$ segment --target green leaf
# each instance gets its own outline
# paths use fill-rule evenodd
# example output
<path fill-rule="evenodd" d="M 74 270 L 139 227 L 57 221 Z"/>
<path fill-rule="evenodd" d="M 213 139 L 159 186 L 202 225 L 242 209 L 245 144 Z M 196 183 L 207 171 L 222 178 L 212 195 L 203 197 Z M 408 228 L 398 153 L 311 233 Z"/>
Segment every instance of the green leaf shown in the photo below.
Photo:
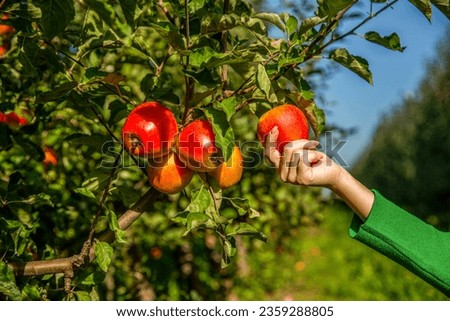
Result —
<path fill-rule="evenodd" d="M 286 27 L 278 14 L 274 13 L 270 13 L 265 12 L 261 13 L 258 13 L 252 16 L 255 18 L 260 19 L 266 22 L 270 23 L 274 25 L 284 32 L 285 30 L 286 32 Z"/>
<path fill-rule="evenodd" d="M 316 137 L 319 137 L 319 134 L 325 130 L 325 112 L 317 106 L 313 99 L 305 97 L 304 92 L 301 93 L 296 91 L 292 91 L 288 93 L 287 92 L 287 96 L 294 101 L 297 106 L 303 111 L 307 119 L 313 130 Z"/>
<path fill-rule="evenodd" d="M 108 208 L 106 208 L 106 213 L 110 229 L 110 230 L 114 232 L 115 236 L 115 241 L 119 243 L 126 243 L 126 240 L 125 231 L 121 229 L 120 228 L 116 213 L 115 215 L 115 212 Z"/>
<path fill-rule="evenodd" d="M 203 47 L 198 49 L 193 49 L 190 54 L 190 63 L 191 67 L 202 68 L 215 68 L 227 64 L 240 63 L 246 61 L 240 57 L 235 56 L 230 52 L 226 53 L 218 52 L 209 47 Z"/>
<path fill-rule="evenodd" d="M 203 8 L 204 8 L 206 0 L 190 0 L 188 4 L 189 10 L 190 8 L 190 13 L 195 13 Z"/>
<path fill-rule="evenodd" d="M 413 4 L 429 21 L 431 21 L 432 11 L 431 3 L 430 0 L 409 0 L 409 2 Z M 448 0 L 447 2 L 447 8 L 448 6 Z"/>
<path fill-rule="evenodd" d="M 112 258 L 114 251 L 110 244 L 106 242 L 98 242 L 95 247 L 96 261 L 101 269 L 105 272 L 107 272 L 109 266 L 112 260 Z"/>
<path fill-rule="evenodd" d="M 87 176 L 81 187 L 85 188 L 90 191 L 94 193 L 100 191 L 101 191 L 105 188 L 108 181 L 111 170 L 107 168 L 102 168 L 102 167 L 94 170 Z"/>
<path fill-rule="evenodd" d="M 233 231 L 227 234 L 227 236 L 246 235 L 258 239 L 262 241 L 267 242 L 267 238 L 263 233 L 259 231 L 254 227 L 247 223 L 243 222 L 238 224 L 240 225 L 235 227 Z"/>
<path fill-rule="evenodd" d="M 78 85 L 79 84 L 75 81 L 71 81 L 60 85 L 47 92 L 42 93 L 38 94 L 37 103 L 44 103 L 52 101 L 57 101 L 62 98 Z"/>
<path fill-rule="evenodd" d="M 317 15 L 321 17 L 326 17 L 331 18 L 338 14 L 340 11 L 350 6 L 354 5 L 357 1 L 353 0 L 317 0 L 318 6 L 319 4 Z"/>
<path fill-rule="evenodd" d="M 77 291 L 73 292 L 78 302 L 79 301 L 92 301 L 92 299 L 89 293 L 85 291 Z"/>
<path fill-rule="evenodd" d="M 123 102 L 118 99 L 110 103 L 109 102 L 108 108 L 110 111 L 109 120 L 108 118 L 108 123 L 110 126 L 114 125 L 118 123 L 123 119 L 127 117 L 129 113 L 127 109 L 127 106 Z"/>
<path fill-rule="evenodd" d="M 235 114 L 238 103 L 236 97 L 237 96 L 231 96 L 219 102 L 217 102 L 217 109 L 224 111 L 226 115 L 226 118 L 228 122 L 230 121 L 232 116 Z"/>
<path fill-rule="evenodd" d="M 365 39 L 369 41 L 380 45 L 386 48 L 391 50 L 403 52 L 406 47 L 402 47 L 400 43 L 400 39 L 398 35 L 395 33 L 390 34 L 389 36 L 385 36 L 383 37 L 379 34 L 377 32 L 371 31 L 369 32 L 368 32 L 364 35 Z"/>
<path fill-rule="evenodd" d="M 32 158 L 38 161 L 42 161 L 44 158 L 44 153 L 41 147 L 34 142 L 23 136 L 17 135 L 13 137 L 13 138 L 16 144 L 22 148 L 25 153 L 26 154 Z"/>
<path fill-rule="evenodd" d="M 127 22 L 133 29 L 135 25 L 134 20 L 135 13 L 137 2 L 136 0 L 119 0 L 119 3 L 122 9 L 122 11 Z"/>
<path fill-rule="evenodd" d="M 261 216 L 260 215 L 260 213 L 251 207 L 248 199 L 234 197 L 236 198 L 228 198 L 224 197 L 223 199 L 225 200 L 235 208 L 238 210 L 239 215 L 243 215 L 248 214 L 249 218 L 253 218 Z"/>
<path fill-rule="evenodd" d="M 41 300 L 41 292 L 40 288 L 36 285 L 27 284 L 23 287 L 22 292 L 22 299 L 24 300 L 33 301 L 37 301 Z"/>
<path fill-rule="evenodd" d="M 206 187 L 202 185 L 201 187 L 192 191 L 191 196 L 191 202 L 184 211 L 178 213 L 172 220 L 175 222 L 180 223 L 186 226 L 186 230 L 184 234 L 185 235 L 193 229 L 201 227 L 211 228 L 215 229 L 217 225 L 212 218 L 213 218 L 209 210 L 210 207 L 214 206 L 212 198 L 210 193 Z"/>
<path fill-rule="evenodd" d="M 87 146 L 90 146 L 95 148 L 98 149 L 102 146 L 107 142 L 109 138 L 107 136 L 100 134 L 96 133 L 92 134 L 74 133 L 64 138 L 64 141 L 70 142 L 72 144 Z"/>
<path fill-rule="evenodd" d="M 267 36 L 267 33 L 266 28 L 262 20 L 253 18 L 252 17 L 242 16 L 240 20 L 242 26 L 250 31 L 254 34 L 258 34 L 265 37 Z M 259 39 L 262 40 L 262 38 Z"/>
<path fill-rule="evenodd" d="M 212 60 L 220 61 L 222 59 L 227 56 L 227 54 L 219 52 L 217 52 L 211 48 L 209 47 L 201 47 L 203 48 L 193 49 L 191 52 L 189 56 L 190 60 L 189 61 L 191 66 L 194 67 L 200 68 L 205 67 L 213 67 L 214 65 L 208 63 Z"/>
<path fill-rule="evenodd" d="M 202 69 L 192 70 L 184 70 L 185 75 L 189 76 L 190 77 L 196 81 L 197 83 L 210 89 L 216 88 L 219 84 L 220 83 L 220 79 L 216 71 L 217 70 L 212 69 L 200 68 Z"/>
<path fill-rule="evenodd" d="M 369 69 L 369 65 L 367 61 L 363 58 L 358 56 L 354 56 L 349 53 L 345 48 L 339 48 L 329 53 L 329 58 L 333 60 L 352 71 L 365 80 L 369 83 L 373 85 L 372 75 Z"/>
<path fill-rule="evenodd" d="M 14 246 L 14 255 L 21 255 L 24 251 L 28 243 L 29 236 L 32 230 L 20 222 L 13 220 L 7 220 L 0 216 L 0 231 L 7 231 L 13 242 Z"/>
<path fill-rule="evenodd" d="M 95 194 L 88 189 L 89 188 L 85 188 L 81 187 L 82 188 L 78 188 L 74 189 L 74 192 L 78 194 L 83 195 L 94 200 L 96 200 L 96 198 Z"/>
<path fill-rule="evenodd" d="M 178 213 L 172 220 L 179 223 L 186 225 L 187 221 L 187 217 L 189 213 L 193 212 L 200 213 L 204 213 L 210 205 L 212 201 L 209 191 L 202 185 L 201 187 L 192 191 L 191 196 L 191 201 L 184 211 Z"/>
<path fill-rule="evenodd" d="M 183 55 L 188 54 L 187 45 L 186 39 L 184 34 L 178 30 L 176 26 L 170 23 L 166 22 L 161 22 L 157 24 L 155 23 L 149 23 L 150 26 L 164 38 L 166 39 L 171 46 Z"/>
<path fill-rule="evenodd" d="M 226 113 L 213 107 L 209 107 L 204 110 L 206 116 L 211 123 L 215 136 L 215 143 L 217 147 L 221 149 L 223 158 L 226 162 L 231 155 L 235 144 L 235 138 L 233 129 L 230 124 Z"/>
<path fill-rule="evenodd" d="M 223 242 L 223 251 L 221 263 L 221 268 L 224 268 L 228 266 L 231 262 L 231 257 L 233 257 L 236 253 L 236 241 L 234 237 L 227 237 Z"/>
<path fill-rule="evenodd" d="M 322 23 L 326 20 L 322 17 L 314 16 L 315 17 L 304 18 L 306 19 L 302 20 L 298 33 L 301 35 L 303 34 L 312 28 Z"/>
<path fill-rule="evenodd" d="M 10 268 L 5 262 L 1 261 L 0 262 L 0 293 L 2 293 L 10 298 L 11 300 L 18 301 L 22 299 L 21 293 L 19 289 L 16 284 L 14 274 L 12 270 Z"/>
<path fill-rule="evenodd" d="M 449 19 L 450 19 L 450 9 L 449 0 L 431 0 L 431 3 L 435 6 Z"/>
<path fill-rule="evenodd" d="M 131 28 L 127 25 L 122 23 L 116 13 L 112 4 L 107 1 L 99 0 L 85 0 L 84 3 L 89 7 L 95 12 L 96 12 L 101 19 L 115 32 L 121 36 L 125 36 L 131 33 Z"/>
<path fill-rule="evenodd" d="M 216 13 L 212 13 L 203 17 L 201 23 L 201 33 L 203 34 L 220 32 L 228 30 L 236 27 L 241 25 L 240 17 L 235 14 L 224 14 L 226 15 Z"/>
<path fill-rule="evenodd" d="M 7 194 L 10 194 L 18 191 L 25 185 L 24 183 L 22 174 L 20 172 L 16 171 L 9 176 L 9 179 L 7 189 Z"/>
<path fill-rule="evenodd" d="M 40 194 L 28 196 L 28 199 L 27 199 L 23 201 L 24 203 L 33 205 L 37 206 L 44 205 L 48 205 L 52 207 L 54 206 L 53 202 L 51 200 L 51 196 L 47 194 L 43 193 L 38 193 Z"/>
<path fill-rule="evenodd" d="M 73 0 L 43 0 L 40 5 L 42 13 L 41 24 L 45 37 L 52 38 L 63 32 L 74 17 L 75 13 Z"/>
<path fill-rule="evenodd" d="M 291 15 L 288 15 L 286 22 L 285 20 L 286 26 L 286 30 L 290 36 L 292 34 L 297 30 L 298 22 L 297 18 Z"/>
<path fill-rule="evenodd" d="M 183 235 L 185 236 L 190 232 L 195 229 L 206 227 L 204 228 L 216 228 L 217 224 L 207 215 L 204 213 L 200 213 L 192 212 L 187 215 L 186 220 L 186 230 L 184 234 Z"/>
<path fill-rule="evenodd" d="M 259 90 L 260 89 L 265 95 L 265 96 L 268 100 L 268 101 L 273 103 L 277 102 L 277 98 L 274 92 L 272 84 L 270 79 L 263 64 L 258 64 L 258 66 L 256 74 L 256 84 Z"/>

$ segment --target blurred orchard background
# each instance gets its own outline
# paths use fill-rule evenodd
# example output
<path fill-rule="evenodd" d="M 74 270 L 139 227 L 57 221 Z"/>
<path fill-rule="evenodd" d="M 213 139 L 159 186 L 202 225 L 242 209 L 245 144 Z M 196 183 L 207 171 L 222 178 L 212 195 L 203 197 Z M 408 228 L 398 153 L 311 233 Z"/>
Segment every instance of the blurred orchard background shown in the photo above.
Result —
<path fill-rule="evenodd" d="M 0 57 L 0 111 L 3 115 L 16 113 L 20 119 L 0 122 L 0 299 L 12 300 L 447 300 L 444 295 L 390 260 L 349 238 L 348 228 L 353 213 L 339 200 L 319 188 L 307 188 L 283 184 L 269 165 L 262 161 L 262 148 L 255 136 L 257 117 L 270 107 L 296 99 L 287 93 L 286 79 L 292 82 L 302 97 L 315 102 L 307 106 L 308 116 L 326 151 L 333 153 L 363 182 L 441 230 L 450 230 L 449 101 L 449 9 L 446 1 L 390 1 L 324 1 L 290 0 L 270 1 L 210 0 L 173 1 L 70 1 L 5 1 L 1 1 L 2 24 L 14 26 L 14 34 L 2 34 L 3 53 Z M 144 173 L 126 153 L 120 154 L 120 128 L 133 106 L 145 100 L 158 100 L 172 109 L 180 121 L 186 106 L 186 85 L 191 88 L 192 108 L 208 110 L 210 105 L 226 115 L 226 132 L 243 145 L 246 166 L 241 183 L 211 196 L 223 198 L 215 221 L 188 219 L 196 207 L 208 211 L 210 199 L 197 175 L 184 192 L 171 196 L 154 194 L 139 219 L 123 232 L 117 219 L 145 195 L 150 186 Z M 77 268 L 34 276 L 20 275 L 25 263 L 82 257 Z M 386 7 L 381 13 L 341 40 L 331 43 L 375 12 Z M 329 53 L 342 47 L 365 61 L 346 55 L 346 63 Z M 204 112 L 214 124 L 220 124 L 219 113 Z M 93 243 L 86 252 L 95 253 L 96 259 L 82 252 L 91 236 Z M 381 37 L 364 39 L 374 29 Z M 296 61 L 306 47 L 311 55 Z M 98 237 L 111 230 L 115 239 Z M 301 44 L 287 50 L 285 43 Z M 120 160 L 120 166 L 112 170 L 113 161 Z M 189 20 L 190 34 L 185 31 Z"/>

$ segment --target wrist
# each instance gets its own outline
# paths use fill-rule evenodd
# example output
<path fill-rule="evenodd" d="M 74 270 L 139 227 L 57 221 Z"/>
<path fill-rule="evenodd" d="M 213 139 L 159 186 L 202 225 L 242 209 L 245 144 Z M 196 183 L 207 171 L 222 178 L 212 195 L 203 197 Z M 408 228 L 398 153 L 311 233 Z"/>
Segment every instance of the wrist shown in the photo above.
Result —
<path fill-rule="evenodd" d="M 328 187 L 331 191 L 337 194 L 340 194 L 341 189 L 342 190 L 346 183 L 345 183 L 348 178 L 349 173 L 342 167 L 334 163 L 331 165 L 335 167 L 333 178 Z"/>
<path fill-rule="evenodd" d="M 342 168 L 341 167 L 337 180 L 332 189 L 333 192 L 343 199 L 348 206 L 364 221 L 365 221 L 370 213 L 374 200 L 374 195 L 372 191 L 362 184 L 352 176 L 349 172 Z"/>

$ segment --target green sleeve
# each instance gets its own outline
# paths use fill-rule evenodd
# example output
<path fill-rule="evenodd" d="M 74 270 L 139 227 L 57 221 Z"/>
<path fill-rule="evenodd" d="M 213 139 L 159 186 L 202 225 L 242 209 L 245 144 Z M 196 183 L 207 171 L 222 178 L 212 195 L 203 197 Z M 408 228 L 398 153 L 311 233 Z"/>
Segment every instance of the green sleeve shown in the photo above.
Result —
<path fill-rule="evenodd" d="M 402 265 L 450 297 L 450 232 L 444 232 L 437 229 L 402 209 L 382 196 L 379 192 L 374 190 L 375 200 L 368 218 L 364 223 L 356 214 L 352 221 L 349 232 L 351 237 L 356 239 Z"/>

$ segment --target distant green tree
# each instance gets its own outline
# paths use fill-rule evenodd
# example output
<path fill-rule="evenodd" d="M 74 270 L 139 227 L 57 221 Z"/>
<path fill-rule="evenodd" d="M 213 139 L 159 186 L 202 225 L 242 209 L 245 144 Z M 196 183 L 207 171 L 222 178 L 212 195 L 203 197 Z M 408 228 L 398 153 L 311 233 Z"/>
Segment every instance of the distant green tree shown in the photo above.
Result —
<path fill-rule="evenodd" d="M 425 76 L 413 95 L 405 98 L 396 109 L 394 113 L 383 118 L 375 134 L 371 145 L 354 167 L 353 173 L 366 184 L 371 187 L 379 190 L 395 202 L 421 217 L 442 228 L 450 228 L 450 148 L 450 136 L 449 132 L 450 116 L 450 46 L 446 37 L 438 49 L 435 59 L 429 63 Z"/>

